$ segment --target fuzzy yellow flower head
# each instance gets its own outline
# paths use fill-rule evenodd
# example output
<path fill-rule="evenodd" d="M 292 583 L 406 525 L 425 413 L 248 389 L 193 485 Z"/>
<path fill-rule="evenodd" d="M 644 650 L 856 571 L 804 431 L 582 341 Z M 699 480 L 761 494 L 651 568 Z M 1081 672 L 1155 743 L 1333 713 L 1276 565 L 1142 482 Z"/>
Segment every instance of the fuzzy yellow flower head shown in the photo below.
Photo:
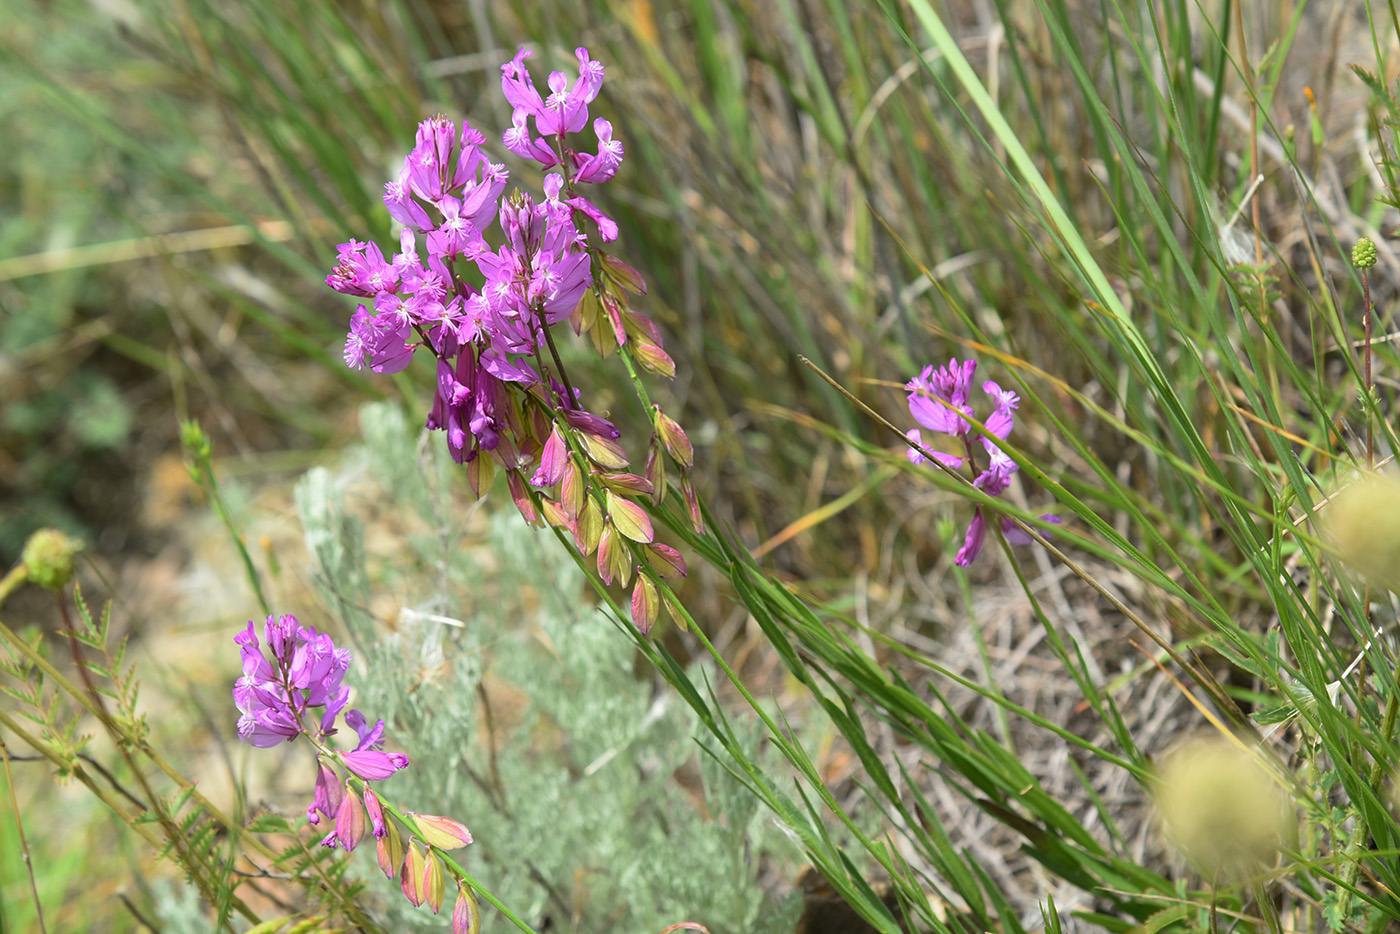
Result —
<path fill-rule="evenodd" d="M 1202 871 L 1210 875 L 1246 875 L 1271 861 L 1278 849 L 1286 825 L 1288 800 L 1261 760 L 1262 753 L 1252 753 L 1221 737 L 1190 741 L 1165 758 L 1152 793 L 1166 833 Z"/>
<path fill-rule="evenodd" d="M 1363 475 L 1336 494 L 1323 510 L 1324 528 L 1340 559 L 1349 569 L 1372 584 L 1400 592 L 1400 479 L 1389 473 L 1372 473 Z"/>

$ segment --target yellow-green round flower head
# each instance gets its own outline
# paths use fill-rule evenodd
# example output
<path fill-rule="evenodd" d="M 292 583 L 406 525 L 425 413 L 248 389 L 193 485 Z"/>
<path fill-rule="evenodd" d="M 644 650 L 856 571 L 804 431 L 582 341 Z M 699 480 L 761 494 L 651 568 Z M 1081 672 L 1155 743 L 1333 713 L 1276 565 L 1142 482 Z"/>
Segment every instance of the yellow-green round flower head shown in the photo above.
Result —
<path fill-rule="evenodd" d="M 1248 875 L 1272 861 L 1283 836 L 1287 814 L 1286 797 L 1261 761 L 1262 753 L 1251 752 L 1222 737 L 1190 741 L 1167 757 L 1158 775 L 1153 796 L 1166 833 L 1204 873 Z"/>
<path fill-rule="evenodd" d="M 56 529 L 40 529 L 31 535 L 24 548 L 22 558 L 28 580 L 43 588 L 55 591 L 62 589 L 71 579 L 75 571 L 75 556 L 83 549 L 83 543 Z"/>
<path fill-rule="evenodd" d="M 1352 263 L 1355 268 L 1369 268 L 1375 265 L 1377 261 L 1377 249 L 1374 243 L 1368 238 L 1363 237 L 1356 242 L 1352 252 Z"/>
<path fill-rule="evenodd" d="M 1400 592 L 1400 479 L 1390 473 L 1365 473 L 1336 494 L 1322 509 L 1324 532 L 1337 551 L 1340 561 L 1357 575 L 1375 585 Z"/>

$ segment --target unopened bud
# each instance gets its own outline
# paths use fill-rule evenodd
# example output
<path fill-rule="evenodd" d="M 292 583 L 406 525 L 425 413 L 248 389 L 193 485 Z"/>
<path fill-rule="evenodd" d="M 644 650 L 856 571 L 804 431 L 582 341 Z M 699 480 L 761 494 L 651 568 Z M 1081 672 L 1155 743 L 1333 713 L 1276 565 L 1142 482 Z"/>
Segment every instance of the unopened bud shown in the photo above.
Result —
<path fill-rule="evenodd" d="M 1373 241 L 1364 237 L 1358 240 L 1354 246 L 1351 257 L 1353 266 L 1360 269 L 1369 268 L 1375 265 L 1377 261 L 1377 249 Z"/>

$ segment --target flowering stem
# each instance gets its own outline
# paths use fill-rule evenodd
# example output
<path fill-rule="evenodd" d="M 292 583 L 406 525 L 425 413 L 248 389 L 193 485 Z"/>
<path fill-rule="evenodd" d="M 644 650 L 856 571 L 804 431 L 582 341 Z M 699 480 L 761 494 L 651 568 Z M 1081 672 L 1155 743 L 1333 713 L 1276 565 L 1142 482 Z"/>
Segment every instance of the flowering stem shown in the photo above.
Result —
<path fill-rule="evenodd" d="M 624 345 L 619 347 L 619 355 L 624 363 L 636 393 L 645 410 L 649 411 L 652 405 L 647 391 L 636 369 L 629 347 Z"/>
<path fill-rule="evenodd" d="M 577 398 L 572 387 L 552 336 L 552 330 L 547 322 L 540 322 L 540 327 L 543 332 L 545 339 L 567 393 L 568 407 L 572 408 L 577 402 Z"/>
<path fill-rule="evenodd" d="M 1375 465 L 1374 448 L 1374 434 L 1372 405 L 1373 397 L 1372 346 L 1373 317 L 1368 275 L 1365 267 L 1360 269 L 1363 288 L 1364 306 L 1364 379 L 1366 395 L 1365 415 L 1366 419 L 1367 459 L 1368 468 L 1373 470 Z"/>

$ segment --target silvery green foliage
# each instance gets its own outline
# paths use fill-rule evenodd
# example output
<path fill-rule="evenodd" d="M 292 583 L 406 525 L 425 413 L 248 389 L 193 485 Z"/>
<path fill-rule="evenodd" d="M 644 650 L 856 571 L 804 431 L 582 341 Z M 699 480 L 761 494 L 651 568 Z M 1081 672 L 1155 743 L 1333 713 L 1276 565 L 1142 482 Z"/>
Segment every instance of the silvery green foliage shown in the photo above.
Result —
<path fill-rule="evenodd" d="M 634 672 L 634 648 L 617 624 L 592 606 L 582 574 L 548 533 L 528 530 L 513 509 L 503 509 L 469 533 L 470 497 L 452 485 L 452 469 L 440 435 L 419 442 L 396 407 L 377 403 L 361 413 L 366 444 L 337 475 L 314 470 L 298 485 L 297 500 L 318 584 L 357 642 L 355 663 L 347 679 L 357 690 L 356 704 L 385 718 L 392 745 L 409 753 L 414 765 L 385 783 L 384 793 L 403 807 L 464 819 L 478 842 L 454 856 L 519 915 L 539 927 L 565 930 L 657 932 L 676 921 L 697 921 L 715 933 L 792 931 L 801 904 L 795 896 L 778 902 L 765 895 L 757 879 L 762 861 L 791 866 L 796 849 L 759 814 L 756 800 L 697 744 L 695 718 L 672 693 Z M 410 907 L 374 865 L 371 845 L 359 864 L 390 930 L 445 930 L 447 920 Z M 366 562 L 366 534 L 357 514 L 397 521 L 394 554 L 377 567 Z M 405 607 L 394 620 L 373 620 L 368 611 L 370 593 L 392 593 Z M 484 930 L 509 928 L 487 907 Z M 676 773 L 698 775 L 698 786 L 687 793 Z M 401 518 L 416 515 L 416 530 L 405 530 Z"/>

